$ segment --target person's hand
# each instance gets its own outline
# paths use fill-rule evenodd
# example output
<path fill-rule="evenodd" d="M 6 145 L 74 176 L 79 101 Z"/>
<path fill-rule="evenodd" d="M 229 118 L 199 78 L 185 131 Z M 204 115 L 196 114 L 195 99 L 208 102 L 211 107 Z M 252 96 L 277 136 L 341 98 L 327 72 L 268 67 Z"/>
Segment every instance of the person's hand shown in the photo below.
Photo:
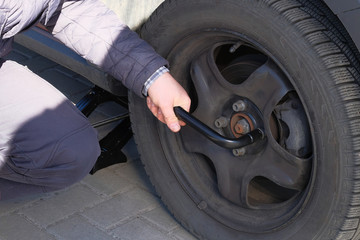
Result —
<path fill-rule="evenodd" d="M 170 130 L 174 132 L 178 132 L 185 123 L 181 121 L 179 121 L 175 114 L 173 108 L 176 106 L 181 106 L 184 110 L 189 111 L 191 102 L 190 98 L 187 93 L 181 85 L 168 73 L 164 73 L 152 84 L 148 90 L 147 105 L 150 110 L 153 114 L 159 120 L 167 125 Z"/>

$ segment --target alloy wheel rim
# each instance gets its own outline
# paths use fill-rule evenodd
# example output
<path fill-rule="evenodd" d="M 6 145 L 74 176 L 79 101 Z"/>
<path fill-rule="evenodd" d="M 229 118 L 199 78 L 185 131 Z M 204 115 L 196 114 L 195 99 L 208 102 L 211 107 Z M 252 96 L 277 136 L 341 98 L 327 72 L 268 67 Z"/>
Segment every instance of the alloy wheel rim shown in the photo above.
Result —
<path fill-rule="evenodd" d="M 266 139 L 240 150 L 235 154 L 231 150 L 218 147 L 189 128 L 184 128 L 177 136 L 169 135 L 165 128 L 159 127 L 159 134 L 170 166 L 181 185 L 199 208 L 213 218 L 232 228 L 247 232 L 250 226 L 256 222 L 255 232 L 269 231 L 284 225 L 294 218 L 303 206 L 310 192 L 311 174 L 314 162 L 312 137 L 304 107 L 296 90 L 290 80 L 276 61 L 256 42 L 239 34 L 225 31 L 195 33 L 179 42 L 169 53 L 170 62 L 177 66 L 172 73 L 185 85 L 193 100 L 191 112 L 196 117 L 221 134 L 230 137 L 235 137 L 244 133 L 247 125 L 251 129 L 258 127 L 264 128 L 267 135 Z M 238 111 L 233 106 L 240 102 L 246 106 Z M 237 128 L 240 120 L 246 123 Z M 224 125 L 219 124 L 218 119 L 224 120 Z M 179 157 L 178 152 L 184 152 L 183 156 Z"/>

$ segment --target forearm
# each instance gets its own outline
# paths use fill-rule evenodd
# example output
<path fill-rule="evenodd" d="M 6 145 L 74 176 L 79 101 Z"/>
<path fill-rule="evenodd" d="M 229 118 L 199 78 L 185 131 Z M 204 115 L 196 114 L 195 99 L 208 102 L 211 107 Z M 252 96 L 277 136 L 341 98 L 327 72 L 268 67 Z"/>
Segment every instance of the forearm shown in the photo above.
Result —
<path fill-rule="evenodd" d="M 101 2 L 97 0 L 88 0 L 84 1 L 66 1 L 62 7 L 62 9 L 48 24 L 54 36 L 89 61 L 122 82 L 127 87 L 140 95 L 146 80 L 158 69 L 162 66 L 167 65 L 167 61 L 158 55 L 147 43 L 142 40 L 132 31 L 111 11 Z"/>

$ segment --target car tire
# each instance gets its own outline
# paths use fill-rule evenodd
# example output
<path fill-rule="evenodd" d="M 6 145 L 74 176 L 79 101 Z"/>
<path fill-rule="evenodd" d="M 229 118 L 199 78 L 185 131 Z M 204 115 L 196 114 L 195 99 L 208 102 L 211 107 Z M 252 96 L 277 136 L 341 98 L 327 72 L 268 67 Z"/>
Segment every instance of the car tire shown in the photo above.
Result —
<path fill-rule="evenodd" d="M 219 239 L 285 239 L 300 240 L 355 239 L 359 236 L 360 198 L 360 98 L 358 53 L 340 22 L 321 1 L 285 0 L 170 0 L 160 5 L 141 30 L 141 36 L 153 46 L 157 52 L 169 60 L 172 75 L 182 84 L 192 98 L 191 113 L 218 133 L 231 138 L 238 137 L 246 133 L 246 129 L 263 128 L 266 135 L 264 139 L 237 151 L 219 147 L 187 126 L 183 127 L 180 133 L 174 134 L 152 116 L 144 100 L 131 93 L 129 97 L 132 126 L 138 149 L 147 172 L 159 195 L 169 209 L 180 222 L 198 238 L 210 240 Z M 240 111 L 233 108 L 234 104 L 245 104 Z M 246 124 L 240 126 L 239 120 Z"/>

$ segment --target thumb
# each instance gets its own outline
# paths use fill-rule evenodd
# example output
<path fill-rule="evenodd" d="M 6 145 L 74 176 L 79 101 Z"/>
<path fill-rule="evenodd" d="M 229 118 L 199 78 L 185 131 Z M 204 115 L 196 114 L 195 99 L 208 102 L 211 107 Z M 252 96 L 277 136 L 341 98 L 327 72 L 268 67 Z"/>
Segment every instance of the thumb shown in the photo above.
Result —
<path fill-rule="evenodd" d="M 179 121 L 174 112 L 173 108 L 170 106 L 166 107 L 165 107 L 162 109 L 161 110 L 164 117 L 164 120 L 170 130 L 174 132 L 178 132 L 181 128 Z"/>

